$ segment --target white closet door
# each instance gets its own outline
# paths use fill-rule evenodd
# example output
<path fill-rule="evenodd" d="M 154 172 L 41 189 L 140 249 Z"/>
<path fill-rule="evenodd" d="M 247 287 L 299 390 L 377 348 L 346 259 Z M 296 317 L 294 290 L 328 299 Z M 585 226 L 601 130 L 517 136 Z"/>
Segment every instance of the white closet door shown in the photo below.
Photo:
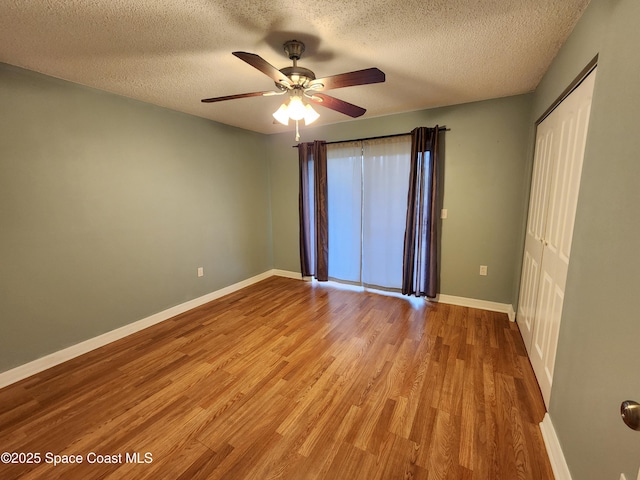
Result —
<path fill-rule="evenodd" d="M 545 229 L 549 187 L 551 175 L 551 161 L 557 154 L 557 148 L 553 125 L 549 117 L 538 126 L 535 150 L 534 166 L 532 178 L 523 262 L 517 320 L 527 351 L 530 352 L 533 337 L 534 321 L 538 292 L 540 268 L 543 252 L 543 240 Z"/>
<path fill-rule="evenodd" d="M 535 181 L 545 182 L 543 186 L 532 185 L 532 200 L 527 229 L 527 243 L 523 264 L 523 283 L 521 288 L 522 318 L 518 320 L 524 337 L 530 334 L 529 356 L 546 404 L 549 405 L 564 296 L 580 182 L 594 84 L 596 74 L 595 69 L 538 127 L 536 149 L 541 148 L 540 155 L 536 150 L 534 173 Z M 546 197 L 533 199 L 534 194 Z"/>

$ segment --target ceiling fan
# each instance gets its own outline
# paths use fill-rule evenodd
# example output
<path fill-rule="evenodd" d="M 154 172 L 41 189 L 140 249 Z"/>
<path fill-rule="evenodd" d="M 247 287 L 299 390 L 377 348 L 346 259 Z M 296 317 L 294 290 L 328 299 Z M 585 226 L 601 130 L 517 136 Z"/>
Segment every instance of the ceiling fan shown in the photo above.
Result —
<path fill-rule="evenodd" d="M 284 43 L 284 51 L 292 62 L 293 66 L 277 69 L 258 55 L 245 52 L 233 52 L 234 55 L 260 71 L 272 79 L 277 87 L 277 91 L 268 91 L 248 93 L 202 99 L 203 103 L 209 103 L 258 96 L 268 96 L 289 94 L 289 103 L 284 103 L 273 115 L 276 120 L 287 126 L 289 119 L 296 120 L 296 140 L 300 140 L 297 130 L 298 120 L 304 120 L 306 125 L 316 120 L 320 116 L 309 103 L 305 104 L 303 100 L 334 110 L 354 118 L 361 116 L 367 111 L 363 108 L 320 92 L 334 89 L 352 86 L 380 83 L 385 81 L 385 75 L 382 71 L 375 67 L 317 79 L 314 72 L 297 64 L 305 48 L 304 42 L 291 40 Z"/>

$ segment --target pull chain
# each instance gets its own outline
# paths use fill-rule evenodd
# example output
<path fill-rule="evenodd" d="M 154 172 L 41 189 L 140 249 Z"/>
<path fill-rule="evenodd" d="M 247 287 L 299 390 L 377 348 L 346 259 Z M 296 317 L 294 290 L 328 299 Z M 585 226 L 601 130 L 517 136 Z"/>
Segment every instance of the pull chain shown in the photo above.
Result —
<path fill-rule="evenodd" d="M 296 120 L 296 141 L 299 141 L 300 139 L 300 135 L 298 125 L 298 120 Z"/>

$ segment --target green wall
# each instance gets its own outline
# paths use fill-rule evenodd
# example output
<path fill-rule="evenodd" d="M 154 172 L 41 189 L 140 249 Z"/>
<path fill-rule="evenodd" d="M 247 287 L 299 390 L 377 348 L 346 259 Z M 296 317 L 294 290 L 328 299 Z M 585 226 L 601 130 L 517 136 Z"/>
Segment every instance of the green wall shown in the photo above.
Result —
<path fill-rule="evenodd" d="M 637 131 L 640 124 L 640 57 L 637 50 L 640 45 L 640 3 L 636 0 L 593 0 L 538 89 L 534 98 L 535 109 L 540 113 L 595 54 L 600 54 L 580 191 L 549 412 L 573 478 L 577 480 L 619 479 L 622 472 L 628 480 L 636 478 L 640 461 L 640 433 L 628 429 L 620 419 L 620 403 L 628 399 L 640 401 L 640 360 L 638 345 L 640 322 L 635 303 L 640 283 L 640 214 L 640 136 Z"/>
<path fill-rule="evenodd" d="M 27 362 L 271 269 L 272 265 L 267 161 L 263 158 L 264 136 L 105 93 L 6 65 L 0 64 L 0 372 Z M 205 277 L 197 278 L 197 267 L 205 268 Z"/>
<path fill-rule="evenodd" d="M 519 270 L 513 267 L 521 262 L 522 218 L 526 202 L 526 169 L 530 168 L 527 155 L 530 133 L 531 95 L 517 96 L 377 118 L 352 121 L 326 127 L 302 128 L 302 142 L 317 139 L 332 141 L 408 132 L 418 126 L 446 125 L 450 130 L 445 133 L 444 173 L 445 177 L 443 206 L 448 209 L 448 217 L 442 225 L 441 293 L 451 295 L 515 305 L 514 286 Z M 298 239 L 298 177 L 297 150 L 291 147 L 295 142 L 291 132 L 269 137 L 271 154 L 270 167 L 272 194 L 273 255 L 275 268 L 299 272 Z M 485 277 L 479 276 L 479 265 L 487 265 L 489 274 Z"/>

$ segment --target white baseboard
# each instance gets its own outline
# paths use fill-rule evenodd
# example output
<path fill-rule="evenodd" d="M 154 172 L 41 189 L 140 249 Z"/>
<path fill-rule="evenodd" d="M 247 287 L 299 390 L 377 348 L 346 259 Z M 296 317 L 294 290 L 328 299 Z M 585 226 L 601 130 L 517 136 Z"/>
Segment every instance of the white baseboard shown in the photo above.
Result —
<path fill-rule="evenodd" d="M 563 453 L 557 436 L 548 412 L 546 413 L 543 420 L 540 424 L 541 431 L 554 475 L 556 480 L 572 480 L 570 472 Z"/>
<path fill-rule="evenodd" d="M 515 321 L 515 312 L 513 307 L 511 304 L 507 304 L 463 297 L 440 294 L 435 299 L 436 302 L 485 310 L 498 312 L 502 313 L 506 313 L 511 321 Z"/>
<path fill-rule="evenodd" d="M 301 279 L 301 275 L 298 273 L 272 269 L 263 273 L 213 292 L 186 302 L 150 316 L 105 333 L 59 351 L 53 353 L 7 371 L 0 373 L 0 388 L 4 387 L 98 348 L 166 320 L 204 304 L 273 276 L 280 276 Z"/>
<path fill-rule="evenodd" d="M 288 271 L 284 270 L 274 269 L 275 270 L 271 270 L 271 275 L 301 280 L 303 278 L 302 277 L 301 273 L 297 272 Z"/>

